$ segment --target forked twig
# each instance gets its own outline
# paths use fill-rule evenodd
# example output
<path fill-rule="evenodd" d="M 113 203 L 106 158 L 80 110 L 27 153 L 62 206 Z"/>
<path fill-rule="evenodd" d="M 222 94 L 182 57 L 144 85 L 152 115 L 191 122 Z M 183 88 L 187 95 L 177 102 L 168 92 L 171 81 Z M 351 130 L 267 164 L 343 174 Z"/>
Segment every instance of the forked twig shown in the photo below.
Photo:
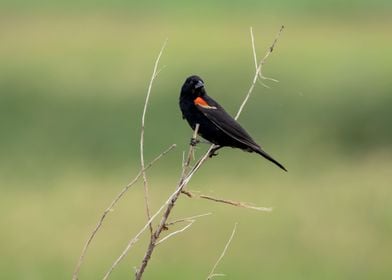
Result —
<path fill-rule="evenodd" d="M 212 214 L 211 212 L 209 213 L 207 213 L 193 216 L 185 218 L 175 220 L 166 224 L 167 226 L 174 225 L 174 224 L 188 221 L 188 222 L 196 219 L 202 217 L 207 216 Z"/>
<path fill-rule="evenodd" d="M 187 178 L 192 171 L 192 169 L 188 175 L 186 175 L 186 171 L 189 167 L 193 152 L 194 148 L 193 141 L 191 141 L 189 148 L 188 155 L 182 172 L 182 176 L 180 180 L 179 184 L 175 192 L 171 195 L 171 199 L 168 200 L 167 206 L 165 211 L 156 229 L 151 237 L 147 250 L 143 259 L 140 267 L 137 271 L 135 275 L 135 280 L 140 280 L 149 261 L 158 241 L 160 235 L 163 230 L 166 226 L 168 218 L 175 204 L 181 193 L 181 191 L 186 185 L 189 182 L 190 178 Z M 196 124 L 192 140 L 196 140 L 198 132 L 200 125 Z"/>
<path fill-rule="evenodd" d="M 166 206 L 167 208 L 162 219 L 157 228 L 157 229 L 151 237 L 151 239 L 156 239 L 150 241 L 149 247 L 143 260 L 141 268 L 144 270 L 137 270 L 137 275 L 139 275 L 139 280 L 142 275 L 147 264 L 155 247 L 155 241 L 164 228 L 165 224 L 173 206 L 179 195 L 182 189 L 188 182 L 190 178 L 189 179 L 189 174 L 187 176 L 183 175 L 174 193 L 172 193 L 166 201 L 147 222 L 139 232 L 130 240 L 125 248 L 109 269 L 103 278 L 103 280 L 109 279 L 108 278 L 114 269 L 123 259 L 128 253 L 132 246 L 137 242 L 139 238 L 149 226 L 149 225 L 162 211 Z M 188 153 L 188 158 L 190 157 L 194 148 L 191 144 Z M 199 125 L 197 125 L 193 134 L 196 138 Z M 189 172 L 193 175 L 195 167 Z M 184 169 L 189 166 L 184 165 Z M 159 229 L 159 234 L 156 233 Z M 188 160 L 185 161 L 188 162 Z"/>
<path fill-rule="evenodd" d="M 77 280 L 78 278 L 79 272 L 89 246 L 92 241 L 103 223 L 107 215 L 114 207 L 123 196 L 138 180 L 142 175 L 142 173 L 148 169 L 156 162 L 164 156 L 174 148 L 177 146 L 173 144 L 149 163 L 141 170 L 139 172 L 133 180 L 123 188 L 121 192 L 114 199 L 103 213 L 101 217 L 96 226 L 88 238 L 83 248 L 74 271 L 72 279 Z"/>
<path fill-rule="evenodd" d="M 158 64 L 167 42 L 167 38 L 161 48 L 154 65 L 153 71 L 150 82 L 148 88 L 144 105 L 141 122 L 141 126 L 140 147 L 140 155 L 141 167 L 143 171 L 144 169 L 145 162 L 144 157 L 144 141 L 145 121 L 145 117 L 150 96 L 152 88 L 153 83 L 159 72 L 157 72 Z M 143 177 L 144 193 L 144 197 L 147 217 L 148 221 L 151 217 L 150 213 L 149 198 L 149 194 L 147 177 L 145 171 L 142 172 Z M 153 230 L 152 226 L 153 225 L 149 224 L 150 234 L 152 234 Z"/>
<path fill-rule="evenodd" d="M 170 238 L 173 237 L 173 236 L 183 232 L 191 226 L 195 221 L 196 220 L 192 220 L 187 222 L 189 223 L 181 229 L 179 230 L 177 230 L 169 234 L 155 243 L 155 247 L 156 246 L 160 244 Z"/>
<path fill-rule="evenodd" d="M 155 214 L 151 216 L 151 217 L 143 227 L 128 243 L 126 247 L 120 255 L 115 261 L 109 269 L 103 278 L 103 280 L 107 280 L 114 269 L 123 259 L 128 253 L 129 251 L 132 247 L 139 239 L 139 238 L 149 226 L 150 223 L 158 216 L 171 200 L 173 195 L 171 195 L 167 201 L 157 210 Z"/>
<path fill-rule="evenodd" d="M 222 276 L 226 276 L 223 274 L 219 274 L 215 273 L 215 270 L 216 268 L 219 264 L 225 255 L 230 244 L 236 232 L 237 224 L 236 222 L 235 224 L 230 237 L 227 242 L 224 248 L 224 249 L 213 267 L 210 273 L 207 277 L 207 280 L 209 280 L 213 278 L 213 277 Z"/>
<path fill-rule="evenodd" d="M 262 72 L 262 68 L 268 58 L 273 51 L 282 32 L 284 28 L 284 26 L 282 25 L 274 40 L 272 44 L 268 49 L 265 55 L 261 60 L 257 66 L 255 70 L 255 74 L 252 82 L 247 94 L 238 111 L 235 117 L 236 121 L 239 117 L 251 94 L 252 93 L 259 76 Z M 253 35 L 253 31 L 250 27 L 250 31 L 252 42 L 252 49 L 255 50 Z M 254 51 L 253 50 L 254 60 L 257 61 L 256 52 Z M 264 78 L 266 77 L 262 76 L 260 77 Z M 267 78 L 265 79 L 269 79 L 271 78 Z"/>
<path fill-rule="evenodd" d="M 166 224 L 166 227 L 173 225 L 177 223 L 184 222 L 188 222 L 188 224 L 184 227 L 179 230 L 173 232 L 169 234 L 163 238 L 156 242 L 156 245 L 162 244 L 161 243 L 179 233 L 181 233 L 183 232 L 191 226 L 196 220 L 196 218 L 205 217 L 203 216 L 211 215 L 211 213 L 205 213 L 207 214 L 203 214 L 185 218 L 176 220 L 172 222 Z"/>

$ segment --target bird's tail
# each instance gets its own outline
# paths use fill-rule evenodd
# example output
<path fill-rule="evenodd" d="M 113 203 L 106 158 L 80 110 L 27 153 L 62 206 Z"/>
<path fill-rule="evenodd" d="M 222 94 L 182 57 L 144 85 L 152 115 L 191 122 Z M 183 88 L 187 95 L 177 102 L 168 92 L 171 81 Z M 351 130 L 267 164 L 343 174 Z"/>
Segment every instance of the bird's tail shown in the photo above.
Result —
<path fill-rule="evenodd" d="M 260 148 L 256 150 L 254 150 L 254 151 L 262 156 L 268 160 L 272 162 L 282 169 L 287 172 L 287 170 L 284 166 L 274 159 L 268 154 L 265 152 Z"/>

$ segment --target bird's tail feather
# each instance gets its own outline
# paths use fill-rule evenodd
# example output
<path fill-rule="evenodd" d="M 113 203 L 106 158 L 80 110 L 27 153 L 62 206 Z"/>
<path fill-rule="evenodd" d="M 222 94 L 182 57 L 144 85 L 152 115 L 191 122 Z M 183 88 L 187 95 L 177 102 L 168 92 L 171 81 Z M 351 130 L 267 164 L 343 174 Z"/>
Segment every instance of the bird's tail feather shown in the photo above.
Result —
<path fill-rule="evenodd" d="M 284 166 L 274 159 L 268 154 L 265 152 L 260 148 L 261 149 L 254 150 L 254 151 L 262 156 L 268 160 L 272 162 L 282 169 L 287 172 L 287 170 Z"/>

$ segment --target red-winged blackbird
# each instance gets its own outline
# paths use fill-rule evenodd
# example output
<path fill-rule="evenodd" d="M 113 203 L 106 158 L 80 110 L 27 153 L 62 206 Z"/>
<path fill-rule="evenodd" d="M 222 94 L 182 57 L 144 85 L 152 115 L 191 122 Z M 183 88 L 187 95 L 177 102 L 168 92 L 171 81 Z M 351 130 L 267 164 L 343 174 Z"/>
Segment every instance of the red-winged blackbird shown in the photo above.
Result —
<path fill-rule="evenodd" d="M 179 103 L 183 116 L 188 122 L 192 129 L 195 129 L 197 122 L 199 125 L 198 133 L 204 138 L 217 146 L 211 155 L 215 155 L 215 151 L 225 146 L 237 148 L 250 152 L 255 152 L 267 159 L 286 171 L 286 168 L 261 149 L 261 148 L 241 126 L 238 122 L 231 117 L 217 102 L 207 95 L 203 80 L 199 77 L 195 75 L 187 78 L 181 89 L 180 99 Z"/>

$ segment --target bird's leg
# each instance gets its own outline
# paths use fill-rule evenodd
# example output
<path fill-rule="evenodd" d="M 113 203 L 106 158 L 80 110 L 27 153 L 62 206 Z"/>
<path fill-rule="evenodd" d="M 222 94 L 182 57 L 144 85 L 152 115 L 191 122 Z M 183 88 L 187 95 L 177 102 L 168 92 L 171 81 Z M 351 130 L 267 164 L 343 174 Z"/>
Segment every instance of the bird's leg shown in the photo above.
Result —
<path fill-rule="evenodd" d="M 212 143 L 208 141 L 200 139 L 197 139 L 192 137 L 190 141 L 190 145 L 195 146 L 200 143 L 202 144 L 206 144 L 211 145 Z"/>
<path fill-rule="evenodd" d="M 199 127 L 200 127 L 199 123 L 196 123 L 194 128 L 192 127 L 194 130 L 193 135 L 192 133 L 192 137 L 190 141 L 190 145 L 193 147 L 194 147 L 201 141 L 197 139 Z"/>
<path fill-rule="evenodd" d="M 210 158 L 214 156 L 217 156 L 218 155 L 217 151 L 221 148 L 222 148 L 222 146 L 216 145 L 215 146 L 210 152 L 209 156 Z"/>

